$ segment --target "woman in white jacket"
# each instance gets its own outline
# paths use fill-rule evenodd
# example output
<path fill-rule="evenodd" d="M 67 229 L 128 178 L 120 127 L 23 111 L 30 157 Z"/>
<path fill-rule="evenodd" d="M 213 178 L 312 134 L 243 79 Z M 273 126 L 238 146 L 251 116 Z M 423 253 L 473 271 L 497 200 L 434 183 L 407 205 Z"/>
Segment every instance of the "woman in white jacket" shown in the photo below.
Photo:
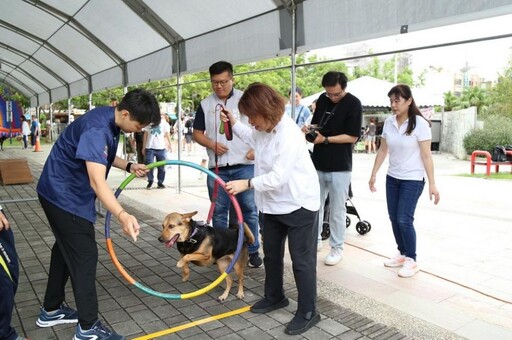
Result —
<path fill-rule="evenodd" d="M 285 333 L 292 335 L 303 333 L 321 320 L 316 310 L 316 259 L 317 217 L 320 204 L 320 191 L 317 173 L 312 162 L 305 142 L 304 135 L 296 124 L 285 112 L 286 99 L 271 87 L 260 83 L 254 83 L 247 88 L 240 100 L 238 105 L 240 113 L 247 116 L 254 129 L 236 122 L 237 118 L 228 110 L 222 115 L 224 122 L 229 117 L 234 133 L 254 149 L 255 161 L 254 178 L 233 181 L 226 183 L 226 190 L 234 195 L 247 190 L 255 190 L 255 199 L 264 229 L 264 241 L 263 245 L 265 272 L 265 296 L 251 307 L 252 313 L 266 313 L 279 308 L 286 307 L 289 303 L 284 291 L 284 248 L 287 237 L 298 294 L 298 304 L 296 314 L 290 323 L 286 326 Z"/>
<path fill-rule="evenodd" d="M 21 118 L 22 122 L 22 127 L 21 125 L 22 130 L 23 144 L 23 149 L 27 149 L 28 147 L 28 137 L 31 133 L 29 124 L 26 118 L 22 114 Z"/>

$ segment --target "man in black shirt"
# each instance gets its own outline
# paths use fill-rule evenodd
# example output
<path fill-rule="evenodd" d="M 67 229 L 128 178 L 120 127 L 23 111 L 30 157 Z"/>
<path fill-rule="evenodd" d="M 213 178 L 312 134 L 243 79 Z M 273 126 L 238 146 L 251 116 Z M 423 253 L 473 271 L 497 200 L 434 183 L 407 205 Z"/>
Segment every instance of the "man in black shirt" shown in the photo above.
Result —
<path fill-rule="evenodd" d="M 325 261 L 325 265 L 335 265 L 342 259 L 346 225 L 346 208 L 345 203 L 348 198 L 349 186 L 351 181 L 352 161 L 352 145 L 359 139 L 361 132 L 362 106 L 358 98 L 346 91 L 347 83 L 347 76 L 342 72 L 330 71 L 323 76 L 322 85 L 326 92 L 319 97 L 316 103 L 316 108 L 311 123 L 312 125 L 317 124 L 318 128 L 317 135 L 313 142 L 314 146 L 312 158 L 319 177 L 322 203 L 329 196 L 331 206 L 329 219 L 330 227 L 330 242 L 331 250 Z M 322 247 L 321 233 L 323 221 L 319 218 L 318 243 L 318 249 Z M 319 211 L 320 218 L 324 214 L 323 203 Z"/>

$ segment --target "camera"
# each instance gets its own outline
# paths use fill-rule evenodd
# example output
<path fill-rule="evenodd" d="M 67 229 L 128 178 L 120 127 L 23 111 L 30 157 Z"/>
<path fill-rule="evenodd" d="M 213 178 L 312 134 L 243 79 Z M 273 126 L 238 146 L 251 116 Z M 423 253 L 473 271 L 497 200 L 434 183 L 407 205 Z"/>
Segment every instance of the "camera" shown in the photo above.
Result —
<path fill-rule="evenodd" d="M 320 121 L 320 124 L 311 124 L 308 131 L 305 135 L 306 140 L 312 144 L 318 135 L 318 131 L 322 130 L 325 126 L 334 113 L 330 112 L 324 112 Z"/>
<path fill-rule="evenodd" d="M 310 125 L 308 132 L 305 135 L 306 140 L 311 143 L 313 143 L 316 138 L 318 134 L 317 131 L 321 129 L 316 125 Z"/>

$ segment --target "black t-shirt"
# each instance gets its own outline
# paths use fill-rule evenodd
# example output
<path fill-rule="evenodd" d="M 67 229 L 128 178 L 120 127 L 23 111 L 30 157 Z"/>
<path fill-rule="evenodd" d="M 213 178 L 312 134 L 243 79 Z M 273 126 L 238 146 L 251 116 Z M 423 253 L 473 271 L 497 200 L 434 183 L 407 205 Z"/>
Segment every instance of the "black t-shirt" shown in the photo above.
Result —
<path fill-rule="evenodd" d="M 311 124 L 319 124 L 325 112 L 331 112 L 334 108 L 335 110 L 325 125 L 319 132 L 326 137 L 344 134 L 359 138 L 361 134 L 362 105 L 358 98 L 348 92 L 336 106 L 324 93 L 317 100 L 316 107 Z M 333 143 L 328 145 L 320 144 L 315 144 L 312 157 L 316 169 L 320 171 L 330 172 L 343 171 L 352 171 L 352 143 L 338 144 Z"/>

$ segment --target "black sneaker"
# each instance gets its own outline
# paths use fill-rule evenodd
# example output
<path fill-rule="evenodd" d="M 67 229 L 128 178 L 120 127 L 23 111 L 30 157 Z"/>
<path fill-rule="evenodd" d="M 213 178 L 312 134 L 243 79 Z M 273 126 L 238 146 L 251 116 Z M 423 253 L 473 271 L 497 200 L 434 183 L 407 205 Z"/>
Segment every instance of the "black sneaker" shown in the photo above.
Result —
<path fill-rule="evenodd" d="M 266 297 L 257 302 L 253 305 L 252 305 L 250 309 L 252 313 L 262 314 L 270 312 L 277 309 L 283 308 L 289 305 L 289 301 L 288 298 L 284 298 L 281 300 L 276 302 L 268 300 Z"/>
<path fill-rule="evenodd" d="M 263 262 L 259 254 L 259 252 L 256 252 L 249 254 L 249 257 L 248 266 L 254 268 L 258 268 L 262 266 Z"/>
<path fill-rule="evenodd" d="M 310 312 L 305 315 L 300 314 L 296 314 L 289 324 L 288 323 L 285 329 L 285 333 L 289 335 L 296 335 L 304 333 L 319 322 L 321 318 L 317 312 Z"/>
<path fill-rule="evenodd" d="M 166 188 L 164 184 L 158 184 L 157 187 L 158 189 L 162 189 Z"/>
<path fill-rule="evenodd" d="M 148 182 L 147 187 L 146 185 L 146 189 L 149 189 L 147 190 L 151 189 L 153 183 L 152 182 Z"/>

